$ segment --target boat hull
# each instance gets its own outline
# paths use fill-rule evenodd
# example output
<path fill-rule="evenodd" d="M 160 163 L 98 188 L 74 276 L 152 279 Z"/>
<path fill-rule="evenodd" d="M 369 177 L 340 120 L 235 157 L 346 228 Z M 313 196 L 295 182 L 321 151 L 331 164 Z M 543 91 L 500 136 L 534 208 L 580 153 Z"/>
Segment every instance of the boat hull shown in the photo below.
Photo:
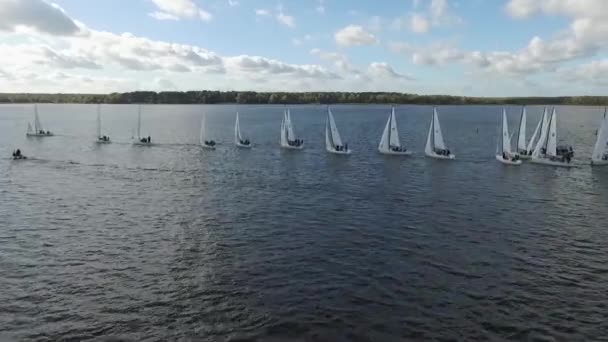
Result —
<path fill-rule="evenodd" d="M 201 144 L 201 147 L 204 149 L 210 150 L 214 150 L 217 148 L 214 146 L 203 144 Z"/>
<path fill-rule="evenodd" d="M 97 140 L 96 143 L 99 144 L 109 144 L 112 142 L 109 140 Z"/>
<path fill-rule="evenodd" d="M 447 155 L 441 155 L 437 154 L 430 152 L 432 153 L 425 152 L 426 156 L 431 158 L 443 160 L 454 160 L 456 156 L 453 154 Z"/>
<path fill-rule="evenodd" d="M 150 142 L 151 143 L 145 142 L 135 141 L 131 144 L 138 146 L 151 146 L 154 144 Z"/>
<path fill-rule="evenodd" d="M 243 144 L 237 142 L 236 145 L 239 148 L 247 149 L 251 149 L 252 148 L 252 144 L 247 145 Z"/>
<path fill-rule="evenodd" d="M 527 160 L 531 159 L 533 157 L 530 155 L 524 155 L 520 154 L 519 157 L 520 159 Z"/>
<path fill-rule="evenodd" d="M 593 166 L 607 166 L 608 164 L 608 160 L 604 160 L 594 161 L 592 159 L 591 164 Z"/>
<path fill-rule="evenodd" d="M 304 147 L 303 143 L 302 145 L 296 146 L 285 145 L 281 145 L 281 148 L 291 150 L 302 150 Z"/>
<path fill-rule="evenodd" d="M 399 151 L 401 152 L 393 151 L 384 151 L 379 149 L 378 151 L 380 154 L 394 156 L 408 156 L 412 155 L 412 152 L 410 151 Z"/>
<path fill-rule="evenodd" d="M 531 162 L 536 164 L 543 165 L 561 167 L 569 168 L 574 166 L 571 164 L 566 162 L 554 161 L 550 160 L 546 158 L 533 158 L 532 157 Z"/>
<path fill-rule="evenodd" d="M 12 159 L 15 160 L 24 160 L 28 158 L 25 156 L 13 156 Z"/>
<path fill-rule="evenodd" d="M 352 152 L 352 150 L 342 151 L 338 151 L 330 149 L 327 149 L 327 152 L 331 154 L 342 155 L 350 155 Z"/>
<path fill-rule="evenodd" d="M 496 155 L 496 159 L 500 162 L 506 165 L 521 165 L 522 163 L 522 161 L 521 160 L 517 160 L 513 161 L 511 160 L 506 160 L 502 158 L 502 155 Z"/>
<path fill-rule="evenodd" d="M 48 134 L 32 133 L 26 133 L 26 136 L 29 137 L 50 137 L 55 135 L 52 133 Z"/>

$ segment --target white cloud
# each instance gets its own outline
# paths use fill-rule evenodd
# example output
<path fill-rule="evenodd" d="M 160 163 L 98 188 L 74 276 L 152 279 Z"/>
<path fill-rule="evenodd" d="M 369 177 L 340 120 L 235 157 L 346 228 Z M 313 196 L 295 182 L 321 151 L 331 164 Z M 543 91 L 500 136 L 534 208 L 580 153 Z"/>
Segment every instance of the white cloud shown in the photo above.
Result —
<path fill-rule="evenodd" d="M 269 10 L 265 9 L 256 9 L 255 12 L 256 16 L 270 16 L 271 14 Z"/>
<path fill-rule="evenodd" d="M 429 31 L 431 26 L 430 22 L 424 16 L 417 14 L 415 14 L 411 16 L 410 23 L 410 27 L 411 31 L 418 33 L 425 33 Z"/>
<path fill-rule="evenodd" d="M 444 26 L 450 26 L 462 23 L 463 22 L 462 18 L 456 15 L 451 12 L 449 4 L 447 0 L 426 0 L 427 7 L 424 10 L 411 13 L 405 16 L 395 18 L 392 22 L 392 28 L 398 30 L 408 28 L 415 33 L 427 33 L 433 28 Z M 413 6 L 416 10 L 420 5 L 420 1 L 414 1 Z"/>
<path fill-rule="evenodd" d="M 295 18 L 292 16 L 287 15 L 281 12 L 279 13 L 278 13 L 276 17 L 279 23 L 280 23 L 291 28 L 294 28 L 295 26 Z"/>
<path fill-rule="evenodd" d="M 286 75 L 298 77 L 325 79 L 335 79 L 340 77 L 318 65 L 302 65 L 290 64 L 279 61 L 258 56 L 254 56 L 240 55 L 242 56 L 229 57 L 225 58 L 224 62 L 227 69 L 232 72 L 240 72 L 254 76 L 259 76 L 260 74 L 275 75 Z"/>
<path fill-rule="evenodd" d="M 148 14 L 149 16 L 158 20 L 171 20 L 176 21 L 180 19 L 176 16 L 168 13 L 156 11 L 157 12 L 152 12 Z"/>
<path fill-rule="evenodd" d="M 178 88 L 175 84 L 175 83 L 168 79 L 164 78 L 156 78 L 154 81 L 154 89 L 160 91 L 173 91 L 178 89 Z"/>
<path fill-rule="evenodd" d="M 367 31 L 363 27 L 356 25 L 349 25 L 336 32 L 334 36 L 336 42 L 339 46 L 346 47 L 368 45 L 372 45 L 377 43 L 378 41 L 374 35 Z"/>
<path fill-rule="evenodd" d="M 0 30 L 10 31 L 14 31 L 21 27 L 33 29 L 39 32 L 52 35 L 67 36 L 77 34 L 80 30 L 77 24 L 67 15 L 63 9 L 58 6 L 42 0 L 0 0 Z"/>
<path fill-rule="evenodd" d="M 374 62 L 369 65 L 368 69 L 368 73 L 371 77 L 375 78 L 388 79 L 396 79 L 413 80 L 413 78 L 396 72 L 390 65 L 384 62 Z"/>
<path fill-rule="evenodd" d="M 230 7 L 235 7 L 239 5 L 239 2 L 236 0 L 228 0 L 228 3 Z"/>
<path fill-rule="evenodd" d="M 608 86 L 608 59 L 603 59 L 601 60 L 595 61 L 572 68 L 564 70 L 560 75 L 562 79 L 568 82 L 577 82 L 585 84 L 591 84 L 603 86 Z"/>
<path fill-rule="evenodd" d="M 196 5 L 192 0 L 151 0 L 161 12 L 155 12 L 155 15 L 151 14 L 150 15 L 158 19 L 165 20 L 170 17 L 193 19 L 199 19 L 203 21 L 210 21 L 212 18 L 212 14 Z"/>

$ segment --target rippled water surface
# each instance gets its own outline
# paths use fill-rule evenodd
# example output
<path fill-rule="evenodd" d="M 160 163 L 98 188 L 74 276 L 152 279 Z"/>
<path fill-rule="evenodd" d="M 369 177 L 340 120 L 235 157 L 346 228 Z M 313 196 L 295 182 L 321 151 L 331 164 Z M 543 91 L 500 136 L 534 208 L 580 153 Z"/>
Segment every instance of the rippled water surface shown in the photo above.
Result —
<path fill-rule="evenodd" d="M 104 129 L 116 143 L 100 146 L 94 145 L 95 107 L 83 105 L 39 105 L 41 121 L 58 136 L 41 139 L 24 138 L 28 120 L 32 119 L 31 105 L 1 105 L 0 114 L 0 338 L 41 341 L 107 339 L 138 341 L 176 340 L 301 341 L 502 340 L 578 341 L 597 340 L 608 337 L 608 169 L 590 168 L 588 161 L 602 109 L 591 107 L 558 107 L 560 140 L 575 145 L 577 167 L 569 170 L 530 164 L 508 168 L 493 159 L 501 107 L 488 106 L 448 106 L 438 108 L 446 141 L 458 159 L 452 162 L 430 160 L 422 155 L 431 109 L 425 106 L 400 106 L 396 111 L 403 142 L 416 153 L 408 158 L 382 157 L 375 150 L 390 108 L 383 106 L 337 106 L 332 109 L 343 137 L 354 152 L 350 157 L 328 155 L 324 150 L 324 108 L 320 106 L 291 106 L 292 120 L 307 146 L 303 151 L 280 151 L 278 144 L 282 106 L 239 106 L 242 132 L 256 145 L 252 150 L 237 150 L 232 143 L 235 106 L 143 106 L 142 132 L 159 144 L 152 147 L 132 146 L 129 142 L 136 120 L 136 106 L 102 106 Z M 197 146 L 200 112 L 206 110 L 208 127 L 219 144 L 217 151 L 203 151 Z M 528 134 L 533 130 L 543 108 L 529 107 Z M 8 158 L 12 149 L 19 147 L 32 159 L 15 163 Z M 517 127 L 519 108 L 508 108 L 511 128 Z"/>

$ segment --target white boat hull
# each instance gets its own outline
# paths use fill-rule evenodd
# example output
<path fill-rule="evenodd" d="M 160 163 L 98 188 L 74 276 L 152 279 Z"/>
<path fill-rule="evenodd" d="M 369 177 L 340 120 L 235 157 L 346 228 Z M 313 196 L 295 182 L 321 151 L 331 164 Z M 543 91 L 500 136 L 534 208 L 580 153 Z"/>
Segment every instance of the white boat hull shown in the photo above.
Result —
<path fill-rule="evenodd" d="M 203 144 L 200 146 L 204 149 L 211 150 L 215 150 L 216 148 L 215 146 Z"/>
<path fill-rule="evenodd" d="M 604 160 L 594 161 L 592 159 L 591 164 L 593 166 L 604 166 L 608 165 L 608 160 Z"/>
<path fill-rule="evenodd" d="M 131 144 L 139 146 L 151 146 L 154 144 L 150 142 L 151 143 L 145 142 L 135 141 Z"/>
<path fill-rule="evenodd" d="M 302 150 L 304 147 L 303 143 L 302 145 L 296 146 L 285 145 L 281 145 L 281 148 L 292 150 Z"/>
<path fill-rule="evenodd" d="M 521 154 L 519 155 L 520 159 L 527 160 L 531 159 L 533 157 L 530 155 L 523 155 Z"/>
<path fill-rule="evenodd" d="M 412 155 L 412 152 L 408 151 L 385 151 L 378 149 L 379 153 L 384 155 L 401 156 L 408 156 Z"/>
<path fill-rule="evenodd" d="M 252 144 L 247 144 L 249 145 L 242 144 L 238 142 L 237 141 L 236 146 L 239 148 L 248 149 L 252 148 Z"/>
<path fill-rule="evenodd" d="M 522 161 L 520 160 L 514 160 L 516 161 L 511 160 L 507 160 L 503 159 L 502 155 L 496 155 L 496 159 L 500 162 L 507 165 L 521 165 L 522 163 Z"/>
<path fill-rule="evenodd" d="M 109 140 L 97 140 L 96 143 L 99 144 L 109 144 L 112 142 Z"/>
<path fill-rule="evenodd" d="M 447 155 L 441 155 L 431 152 L 425 152 L 426 156 L 437 159 L 447 160 L 451 160 L 455 159 L 456 156 L 453 154 Z"/>
<path fill-rule="evenodd" d="M 554 161 L 551 160 L 546 158 L 533 158 L 532 157 L 531 162 L 536 164 L 561 167 L 565 167 L 569 168 L 574 166 L 571 164 L 566 162 Z"/>
<path fill-rule="evenodd" d="M 343 155 L 350 155 L 352 152 L 352 150 L 343 151 L 339 151 L 328 149 L 327 148 L 327 152 L 332 154 Z"/>
<path fill-rule="evenodd" d="M 38 133 L 26 133 L 26 136 L 31 137 L 47 137 L 54 136 L 54 134 L 52 133 L 46 134 L 45 132 L 44 134 Z"/>
<path fill-rule="evenodd" d="M 13 156 L 12 159 L 15 160 L 23 160 L 27 159 L 27 157 L 22 155 L 23 156 Z"/>

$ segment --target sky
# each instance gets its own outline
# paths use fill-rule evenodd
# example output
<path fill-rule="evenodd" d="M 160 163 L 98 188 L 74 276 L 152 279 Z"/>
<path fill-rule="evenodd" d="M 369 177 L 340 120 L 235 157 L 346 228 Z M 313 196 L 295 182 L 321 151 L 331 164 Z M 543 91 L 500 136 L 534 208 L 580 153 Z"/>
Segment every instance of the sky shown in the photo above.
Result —
<path fill-rule="evenodd" d="M 164 91 L 210 90 L 293 91 L 389 91 L 423 94 L 445 94 L 461 96 L 525 96 L 608 95 L 608 1 L 602 0 L 205 0 L 0 0 L 0 92 L 104 93 L 143 90 Z"/>

